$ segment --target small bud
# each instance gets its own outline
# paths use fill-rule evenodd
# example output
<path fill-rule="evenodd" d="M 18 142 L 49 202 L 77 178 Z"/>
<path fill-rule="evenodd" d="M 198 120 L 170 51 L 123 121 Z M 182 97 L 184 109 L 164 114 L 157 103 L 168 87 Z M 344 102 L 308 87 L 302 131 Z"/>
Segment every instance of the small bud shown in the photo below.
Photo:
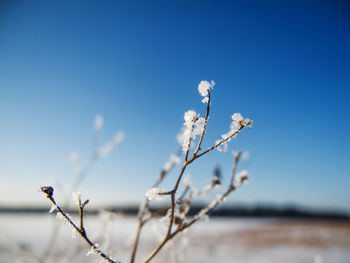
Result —
<path fill-rule="evenodd" d="M 47 194 L 47 197 L 52 197 L 54 190 L 52 186 L 44 186 L 39 189 L 44 193 Z"/>
<path fill-rule="evenodd" d="M 211 183 L 212 187 L 219 186 L 221 185 L 221 172 L 219 166 L 216 166 L 214 172 L 214 176 Z"/>
<path fill-rule="evenodd" d="M 181 226 L 184 220 L 182 220 L 184 219 L 179 216 L 174 216 L 174 224 L 176 225 L 180 225 Z"/>

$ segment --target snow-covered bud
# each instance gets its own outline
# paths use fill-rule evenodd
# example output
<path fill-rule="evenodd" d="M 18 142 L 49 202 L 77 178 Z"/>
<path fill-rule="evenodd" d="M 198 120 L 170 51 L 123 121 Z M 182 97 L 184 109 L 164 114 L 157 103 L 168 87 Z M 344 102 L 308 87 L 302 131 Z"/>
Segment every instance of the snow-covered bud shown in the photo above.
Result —
<path fill-rule="evenodd" d="M 235 177 L 234 183 L 234 187 L 238 188 L 240 185 L 248 181 L 248 172 L 247 170 L 243 170 L 239 172 Z"/>
<path fill-rule="evenodd" d="M 215 82 L 212 80 L 209 84 L 209 82 L 205 80 L 206 81 L 201 81 L 198 86 L 198 90 L 201 96 L 206 97 L 208 94 L 209 89 L 213 89 L 214 85 L 215 87 Z"/>

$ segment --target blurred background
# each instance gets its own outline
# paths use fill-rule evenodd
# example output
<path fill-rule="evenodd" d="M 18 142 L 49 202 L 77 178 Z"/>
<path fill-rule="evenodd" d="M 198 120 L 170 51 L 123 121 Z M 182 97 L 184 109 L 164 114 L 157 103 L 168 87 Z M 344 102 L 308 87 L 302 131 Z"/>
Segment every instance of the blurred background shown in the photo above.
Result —
<path fill-rule="evenodd" d="M 250 216 L 257 212 L 259 216 L 296 215 L 307 217 L 348 219 L 350 210 L 349 186 L 350 106 L 350 34 L 349 3 L 345 1 L 53 1 L 4 1 L 0 1 L 0 179 L 0 231 L 16 243 L 22 242 L 17 227 L 29 221 L 24 217 L 36 211 L 47 211 L 49 204 L 39 191 L 41 185 L 55 185 L 58 200 L 64 200 L 74 185 L 78 171 L 87 168 L 83 180 L 75 187 L 89 200 L 91 210 L 110 207 L 137 207 L 171 155 L 176 154 L 179 148 L 176 138 L 183 124 L 183 113 L 190 109 L 204 115 L 206 109 L 196 88 L 201 80 L 215 81 L 211 114 L 203 146 L 208 147 L 228 131 L 232 114 L 238 112 L 254 121 L 254 128 L 245 130 L 229 143 L 229 152 L 211 152 L 188 168 L 194 185 L 201 189 L 210 182 L 215 167 L 220 166 L 224 184 L 228 184 L 233 162 L 232 151 L 245 150 L 250 154 L 238 167 L 249 171 L 251 181 L 228 198 L 225 207 L 234 210 L 238 207 Z M 263 257 L 269 262 L 349 262 L 350 239 L 337 234 L 349 233 L 349 223 L 322 222 L 317 229 L 305 228 L 312 233 L 322 233 L 307 243 L 303 237 L 293 243 L 277 239 L 269 243 L 272 250 Z M 285 252 L 275 247 L 300 243 L 302 256 L 295 261 L 278 257 Z M 179 168 L 175 168 L 167 177 L 163 187 L 169 189 L 174 184 Z M 258 224 L 257 231 L 265 232 L 266 222 L 253 216 L 249 229 Z M 95 148 L 105 148 L 107 154 L 94 159 Z M 224 257 L 220 262 L 233 262 L 240 257 L 235 254 Z M 288 227 L 304 228 L 306 224 L 293 221 Z M 104 121 L 96 137 L 96 118 Z M 276 233 L 280 235 L 285 222 L 278 222 Z M 236 234 L 225 243 L 229 246 L 235 244 Z M 342 242 L 324 252 L 335 239 Z M 199 205 L 211 200 L 214 194 L 202 199 Z M 264 262 L 242 256 L 245 262 Z M 124 140 L 113 140 L 115 134 L 124 135 Z M 2 254 L 9 255 L 8 249 L 1 245 Z M 232 219 L 223 223 L 232 228 Z M 236 229 L 245 224 L 235 221 Z M 41 233 L 43 241 L 49 233 Z"/>

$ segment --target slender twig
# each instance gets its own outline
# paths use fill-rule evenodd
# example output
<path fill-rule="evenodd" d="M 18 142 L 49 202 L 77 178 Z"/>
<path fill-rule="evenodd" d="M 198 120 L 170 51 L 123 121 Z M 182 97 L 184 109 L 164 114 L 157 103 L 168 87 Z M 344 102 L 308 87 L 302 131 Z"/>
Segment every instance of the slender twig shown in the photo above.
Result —
<path fill-rule="evenodd" d="M 236 155 L 235 153 L 234 164 L 232 170 L 230 181 L 230 186 L 233 187 L 234 187 L 234 180 L 237 168 L 238 163 L 241 156 L 243 152 L 241 151 L 239 151 Z"/>
<path fill-rule="evenodd" d="M 192 163 L 193 161 L 215 149 L 221 145 L 227 142 L 237 135 L 245 126 L 241 123 L 239 129 L 226 138 L 217 143 L 213 146 L 202 152 L 198 154 L 203 140 L 206 129 L 207 122 L 209 117 L 210 107 L 210 92 L 208 89 L 208 103 L 206 113 L 205 120 L 202 132 L 198 143 L 196 148 L 190 158 L 188 158 L 190 146 L 192 141 L 190 137 L 188 148 L 182 168 L 175 184 L 172 190 L 162 194 L 170 194 L 171 198 L 170 216 L 168 229 L 166 234 L 163 240 L 149 255 L 144 262 L 145 263 L 149 262 L 163 247 L 172 237 L 175 232 L 182 231 L 180 226 L 173 234 L 172 232 L 172 228 L 174 220 L 175 207 L 176 205 L 175 200 L 175 196 L 181 180 L 186 169 L 188 165 Z M 233 191 L 235 187 L 230 185 L 229 189 L 224 194 L 223 198 Z M 184 227 L 187 225 L 185 223 Z M 238 156 L 237 162 L 239 158 Z M 193 124 L 192 127 L 193 130 Z"/>
<path fill-rule="evenodd" d="M 209 148 L 203 152 L 200 152 L 202 153 L 196 155 L 193 160 L 189 160 L 192 162 L 196 159 L 204 155 L 220 146 L 226 142 L 227 142 L 237 135 L 245 126 L 241 125 L 240 128 L 228 137 L 225 139 L 220 141 L 220 142 Z"/>
<path fill-rule="evenodd" d="M 167 242 L 173 238 L 179 233 L 188 228 L 192 225 L 200 220 L 203 216 L 208 215 L 219 205 L 223 202 L 230 193 L 237 189 L 237 187 L 230 183 L 230 184 L 225 192 L 217 199 L 207 207 L 200 211 L 192 220 L 187 223 L 184 223 L 180 225 L 179 226 L 175 231 L 168 236 L 167 237 L 166 241 L 164 240 L 148 257 L 144 262 L 145 263 L 149 262 L 161 249 Z M 240 153 L 235 156 L 235 157 L 231 178 L 235 178 L 236 169 L 239 159 L 241 155 L 241 151 Z"/>
<path fill-rule="evenodd" d="M 211 97 L 210 90 L 208 90 L 208 100 L 207 104 L 205 120 L 202 132 L 196 148 L 193 154 L 195 156 L 198 152 L 200 150 L 201 144 L 203 140 L 206 129 L 207 124 L 209 116 L 210 110 L 211 101 Z"/>
<path fill-rule="evenodd" d="M 85 230 L 85 228 L 83 222 L 84 209 L 85 205 L 89 202 L 88 201 L 87 199 L 83 204 L 79 198 L 79 207 L 80 223 L 80 227 L 77 226 L 72 220 L 62 209 L 56 202 L 53 196 L 53 188 L 50 186 L 44 186 L 46 187 L 41 187 L 41 191 L 46 194 L 46 196 L 51 202 L 57 210 L 63 217 L 74 229 L 86 242 L 92 248 L 95 253 L 99 255 L 105 260 L 111 263 L 115 263 L 119 262 L 117 261 L 112 260 L 112 258 L 99 249 L 97 245 L 90 240 Z"/>
<path fill-rule="evenodd" d="M 149 204 L 149 200 L 146 198 L 142 203 L 139 210 L 138 218 L 138 222 L 137 226 L 136 233 L 132 247 L 131 255 L 130 259 L 130 263 L 134 263 L 136 255 L 138 244 L 140 239 L 141 231 L 144 225 L 152 218 L 157 215 L 151 215 L 151 217 L 145 220 L 144 221 L 144 216 Z M 168 170 L 162 169 L 158 178 L 156 181 L 153 185 L 153 187 L 158 187 L 164 179 L 169 172 L 176 166 L 176 164 L 172 164 Z M 176 155 L 179 157 L 182 153 L 181 149 L 179 149 Z"/>

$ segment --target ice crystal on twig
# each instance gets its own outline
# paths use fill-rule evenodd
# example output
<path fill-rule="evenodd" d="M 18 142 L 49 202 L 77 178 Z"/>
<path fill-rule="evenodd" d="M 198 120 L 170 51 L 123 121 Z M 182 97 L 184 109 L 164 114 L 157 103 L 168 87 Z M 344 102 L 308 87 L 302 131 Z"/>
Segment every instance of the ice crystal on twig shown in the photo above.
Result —
<path fill-rule="evenodd" d="M 205 119 L 203 118 L 193 110 L 188 110 L 190 111 L 185 112 L 184 117 L 185 122 L 184 123 L 181 134 L 178 136 L 178 140 L 182 147 L 182 151 L 185 153 L 189 148 L 191 145 L 191 140 L 195 140 L 196 136 L 201 135 L 204 128 L 205 123 Z"/>
<path fill-rule="evenodd" d="M 123 132 L 119 132 L 117 133 L 116 133 L 112 140 L 108 142 L 104 145 L 98 149 L 97 150 L 97 155 L 101 157 L 104 157 L 108 155 L 112 150 L 124 140 L 124 134 Z"/>
<path fill-rule="evenodd" d="M 166 172 L 170 171 L 173 167 L 179 163 L 181 159 L 176 155 L 171 155 L 169 161 L 164 165 L 163 170 Z"/>
<path fill-rule="evenodd" d="M 53 204 L 52 204 L 50 209 L 49 212 L 50 213 L 54 212 L 56 210 L 56 206 Z"/>
<path fill-rule="evenodd" d="M 236 176 L 234 181 L 234 185 L 237 189 L 242 183 L 244 183 L 248 181 L 248 172 L 247 170 L 243 170 L 239 172 Z"/>
<path fill-rule="evenodd" d="M 150 189 L 146 192 L 146 196 L 148 200 L 153 200 L 153 199 L 157 200 L 161 200 L 164 199 L 165 195 L 160 194 L 165 192 L 165 189 L 163 188 L 159 188 L 155 187 Z"/>
<path fill-rule="evenodd" d="M 72 199 L 75 204 L 80 205 L 81 196 L 80 192 L 73 192 L 72 195 Z"/>

